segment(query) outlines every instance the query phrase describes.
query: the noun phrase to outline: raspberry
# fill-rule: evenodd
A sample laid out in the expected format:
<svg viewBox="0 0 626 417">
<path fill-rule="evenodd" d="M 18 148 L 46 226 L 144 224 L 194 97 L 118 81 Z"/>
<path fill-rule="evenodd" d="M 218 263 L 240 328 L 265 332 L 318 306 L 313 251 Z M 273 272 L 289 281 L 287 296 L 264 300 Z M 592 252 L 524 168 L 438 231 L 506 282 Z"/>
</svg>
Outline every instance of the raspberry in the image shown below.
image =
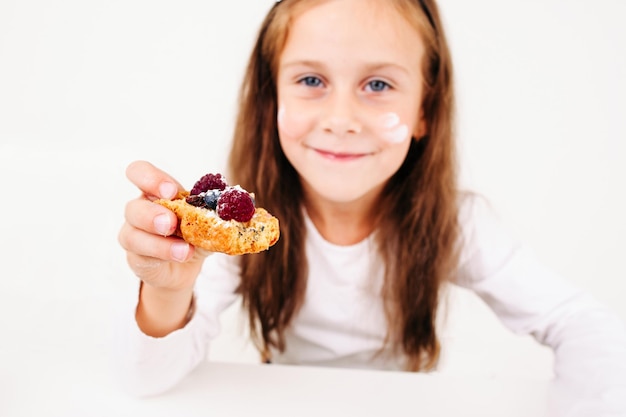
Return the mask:
<svg viewBox="0 0 626 417">
<path fill-rule="evenodd" d="M 199 180 L 195 183 L 190 193 L 192 195 L 197 195 L 203 192 L 210 190 L 216 189 L 220 191 L 226 189 L 227 185 L 225 178 L 220 174 L 209 174 L 211 173 L 205 175 Z"/>
<path fill-rule="evenodd" d="M 250 194 L 240 188 L 230 187 L 220 195 L 217 204 L 217 213 L 220 218 L 224 220 L 235 220 L 241 222 L 247 222 L 253 217 L 255 210 L 255 206 Z"/>
</svg>

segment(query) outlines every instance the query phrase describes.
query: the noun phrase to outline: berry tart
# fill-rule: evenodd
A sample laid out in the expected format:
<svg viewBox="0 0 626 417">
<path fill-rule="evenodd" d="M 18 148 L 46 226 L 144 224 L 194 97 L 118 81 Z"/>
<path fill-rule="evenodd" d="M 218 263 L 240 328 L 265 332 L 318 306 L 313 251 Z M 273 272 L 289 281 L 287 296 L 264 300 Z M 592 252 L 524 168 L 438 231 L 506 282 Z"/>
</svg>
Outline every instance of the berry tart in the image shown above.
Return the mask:
<svg viewBox="0 0 626 417">
<path fill-rule="evenodd" d="M 255 207 L 254 196 L 239 186 L 229 186 L 222 174 L 206 174 L 196 182 L 190 192 L 181 192 L 173 200 L 161 199 L 155 202 L 173 211 L 179 219 L 179 225 L 176 234 L 192 245 L 214 252 L 220 252 L 232 255 L 239 255 L 264 251 L 277 242 L 280 233 L 278 219 L 262 208 Z"/>
</svg>

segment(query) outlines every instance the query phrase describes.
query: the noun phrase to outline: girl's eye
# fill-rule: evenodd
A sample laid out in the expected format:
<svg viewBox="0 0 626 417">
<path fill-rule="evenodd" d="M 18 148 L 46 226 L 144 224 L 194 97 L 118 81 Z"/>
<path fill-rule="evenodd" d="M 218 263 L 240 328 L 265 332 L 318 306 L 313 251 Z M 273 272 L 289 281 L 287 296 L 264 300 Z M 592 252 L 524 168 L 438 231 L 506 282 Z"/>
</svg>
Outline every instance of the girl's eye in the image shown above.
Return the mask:
<svg viewBox="0 0 626 417">
<path fill-rule="evenodd" d="M 367 85 L 368 89 L 369 89 L 374 92 L 381 92 L 389 88 L 389 84 L 381 80 L 371 80 Z"/>
<path fill-rule="evenodd" d="M 322 85 L 322 81 L 318 77 L 312 76 L 307 76 L 303 78 L 299 81 L 299 82 L 309 87 L 319 87 Z"/>
</svg>

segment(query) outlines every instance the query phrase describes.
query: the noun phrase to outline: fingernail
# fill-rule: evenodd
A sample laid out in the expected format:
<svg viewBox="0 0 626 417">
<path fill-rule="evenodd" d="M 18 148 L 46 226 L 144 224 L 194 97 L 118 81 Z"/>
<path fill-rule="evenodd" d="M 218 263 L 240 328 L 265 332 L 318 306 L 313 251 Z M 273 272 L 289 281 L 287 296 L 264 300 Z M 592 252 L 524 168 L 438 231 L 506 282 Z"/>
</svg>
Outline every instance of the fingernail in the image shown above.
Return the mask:
<svg viewBox="0 0 626 417">
<path fill-rule="evenodd" d="M 181 262 L 185 261 L 189 252 L 189 245 L 186 243 L 173 243 L 171 247 L 171 252 L 172 258 L 176 261 Z"/>
<path fill-rule="evenodd" d="M 157 233 L 164 236 L 168 236 L 172 231 L 172 227 L 170 219 L 167 214 L 162 214 L 155 217 L 153 221 L 154 226 Z"/>
<path fill-rule="evenodd" d="M 160 194 L 161 198 L 168 199 L 172 199 L 177 194 L 178 190 L 177 186 L 174 184 L 170 182 L 164 182 L 160 184 L 159 189 Z"/>
</svg>

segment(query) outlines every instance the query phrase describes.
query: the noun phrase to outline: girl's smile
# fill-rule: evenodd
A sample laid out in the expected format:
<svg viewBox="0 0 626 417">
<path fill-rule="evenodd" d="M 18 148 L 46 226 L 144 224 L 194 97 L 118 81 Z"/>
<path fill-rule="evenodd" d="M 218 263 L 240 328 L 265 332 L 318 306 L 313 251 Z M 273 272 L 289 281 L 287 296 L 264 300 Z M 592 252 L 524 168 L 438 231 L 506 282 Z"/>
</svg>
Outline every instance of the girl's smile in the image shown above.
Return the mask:
<svg viewBox="0 0 626 417">
<path fill-rule="evenodd" d="M 370 152 L 366 153 L 335 152 L 325 150 L 323 149 L 318 149 L 311 147 L 310 149 L 317 153 L 323 158 L 330 161 L 335 162 L 349 162 L 358 161 L 374 154 Z"/>
<path fill-rule="evenodd" d="M 336 153 L 319 149 L 311 148 L 323 157 L 327 159 L 339 161 L 350 161 L 362 158 L 371 154 L 364 153 Z"/>
</svg>

